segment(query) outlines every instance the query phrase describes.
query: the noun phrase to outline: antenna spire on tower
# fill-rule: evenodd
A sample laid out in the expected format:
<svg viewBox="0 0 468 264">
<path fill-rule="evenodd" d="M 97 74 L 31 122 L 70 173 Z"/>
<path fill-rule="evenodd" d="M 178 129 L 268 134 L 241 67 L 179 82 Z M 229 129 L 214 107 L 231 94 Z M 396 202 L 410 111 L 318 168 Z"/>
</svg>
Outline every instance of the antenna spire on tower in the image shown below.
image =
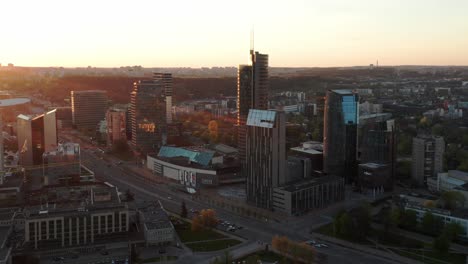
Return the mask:
<svg viewBox="0 0 468 264">
<path fill-rule="evenodd" d="M 250 51 L 252 55 L 254 51 L 254 27 L 253 25 L 251 29 L 250 44 Z"/>
</svg>

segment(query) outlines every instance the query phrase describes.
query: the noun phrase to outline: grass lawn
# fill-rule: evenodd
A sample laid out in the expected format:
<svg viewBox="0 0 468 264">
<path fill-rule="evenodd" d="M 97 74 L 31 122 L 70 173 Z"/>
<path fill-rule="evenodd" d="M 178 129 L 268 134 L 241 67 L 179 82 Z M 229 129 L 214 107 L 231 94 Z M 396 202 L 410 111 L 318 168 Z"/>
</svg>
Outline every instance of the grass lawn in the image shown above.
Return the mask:
<svg viewBox="0 0 468 264">
<path fill-rule="evenodd" d="M 174 261 L 178 259 L 178 257 L 176 256 L 163 256 L 159 257 L 155 257 L 146 259 L 140 262 L 141 263 L 149 263 L 153 262 L 170 261 Z"/>
<path fill-rule="evenodd" d="M 176 225 L 175 224 L 175 229 L 178 235 L 182 242 L 192 242 L 218 239 L 227 238 L 226 236 L 220 233 L 216 232 L 212 230 L 206 229 L 195 232 L 194 233 L 191 229 L 191 224 L 187 222 L 183 221 L 182 224 Z"/>
<path fill-rule="evenodd" d="M 233 239 L 225 239 L 223 240 L 217 240 L 211 241 L 201 242 L 186 244 L 186 246 L 190 248 L 194 251 L 201 251 L 205 252 L 212 251 L 216 251 L 228 248 L 236 245 L 241 243 L 241 241 Z"/>
</svg>

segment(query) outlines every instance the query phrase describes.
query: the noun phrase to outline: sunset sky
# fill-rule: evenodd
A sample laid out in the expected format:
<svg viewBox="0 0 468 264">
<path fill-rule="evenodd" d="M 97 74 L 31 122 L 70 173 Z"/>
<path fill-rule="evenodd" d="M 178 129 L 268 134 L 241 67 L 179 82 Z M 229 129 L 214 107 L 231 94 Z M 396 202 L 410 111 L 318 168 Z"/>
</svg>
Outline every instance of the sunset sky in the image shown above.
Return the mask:
<svg viewBox="0 0 468 264">
<path fill-rule="evenodd" d="M 381 65 L 468 65 L 468 0 L 289 0 L 285 1 L 227 0 L 153 0 L 149 1 L 137 0 L 108 0 L 26 1 L 22 0 L 0 1 L 0 64 L 12 63 L 23 66 L 56 66 L 73 67 L 77 66 L 114 67 L 129 65 L 141 65 L 145 67 L 171 67 L 236 66 L 247 62 L 250 43 L 250 32 L 253 25 L 255 32 L 255 49 L 270 55 L 270 65 L 285 67 L 314 67 L 367 65 L 378 60 Z"/>
</svg>

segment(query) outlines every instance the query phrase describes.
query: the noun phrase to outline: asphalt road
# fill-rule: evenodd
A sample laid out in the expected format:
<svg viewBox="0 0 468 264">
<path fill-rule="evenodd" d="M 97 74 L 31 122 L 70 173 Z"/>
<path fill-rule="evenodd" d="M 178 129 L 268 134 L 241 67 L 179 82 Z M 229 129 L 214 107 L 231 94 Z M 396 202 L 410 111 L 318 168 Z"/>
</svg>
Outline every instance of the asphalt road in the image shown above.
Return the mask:
<svg viewBox="0 0 468 264">
<path fill-rule="evenodd" d="M 182 192 L 173 192 L 165 185 L 152 182 L 137 174 L 125 171 L 122 166 L 128 165 L 117 165 L 117 161 L 108 161 L 99 158 L 101 154 L 95 154 L 92 149 L 82 150 L 82 162 L 95 172 L 96 177 L 100 180 L 106 181 L 118 187 L 120 191 L 124 191 L 128 189 L 135 194 L 136 200 L 152 200 L 159 199 L 167 210 L 179 213 L 183 199 L 189 209 L 199 210 L 209 207 L 200 202 L 192 200 L 190 195 Z M 216 207 L 210 206 L 215 209 L 219 218 L 243 227 L 243 229 L 235 231 L 235 234 L 255 243 L 258 241 L 269 243 L 274 235 L 285 235 L 290 238 L 299 241 L 304 241 L 312 238 L 308 233 L 310 226 L 319 225 L 324 222 L 326 217 L 319 215 L 309 215 L 290 224 L 271 222 L 264 222 L 257 220 L 240 216 Z M 368 264 L 379 263 L 384 264 L 393 262 L 377 256 L 370 255 L 366 255 L 360 252 L 334 245 L 329 245 L 330 248 L 316 250 L 328 256 L 328 263 L 359 263 Z M 186 263 L 202 263 L 206 262 L 214 256 L 213 254 L 200 253 L 185 257 L 192 262 Z M 181 258 L 179 262 L 184 263 L 185 258 Z"/>
</svg>

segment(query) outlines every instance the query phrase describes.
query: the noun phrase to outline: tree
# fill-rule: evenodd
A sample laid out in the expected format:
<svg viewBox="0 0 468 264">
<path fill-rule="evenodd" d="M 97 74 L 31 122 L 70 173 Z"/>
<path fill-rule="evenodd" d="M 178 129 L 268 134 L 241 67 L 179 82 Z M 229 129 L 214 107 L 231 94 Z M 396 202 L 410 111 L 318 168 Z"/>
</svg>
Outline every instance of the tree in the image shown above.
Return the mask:
<svg viewBox="0 0 468 264">
<path fill-rule="evenodd" d="M 435 238 L 433 244 L 433 248 L 437 250 L 439 252 L 443 254 L 447 254 L 450 247 L 450 241 L 448 236 L 444 231 L 439 237 Z"/>
<path fill-rule="evenodd" d="M 455 210 L 458 206 L 462 207 L 463 206 L 465 202 L 465 198 L 463 194 L 457 191 L 446 191 L 448 192 L 444 192 L 441 196 L 441 201 L 443 205 L 444 208 L 450 210 Z"/>
<path fill-rule="evenodd" d="M 458 236 L 464 232 L 463 228 L 460 224 L 453 222 L 451 222 L 444 227 L 443 233 L 446 233 L 450 241 L 451 241 L 455 240 Z"/>
<path fill-rule="evenodd" d="M 438 136 L 443 136 L 444 129 L 442 125 L 440 124 L 435 124 L 432 128 L 432 134 Z"/>
<path fill-rule="evenodd" d="M 423 217 L 423 218 L 421 222 L 421 226 L 423 231 L 427 232 L 432 234 L 433 232 L 434 227 L 435 223 L 434 215 L 430 212 L 426 212 Z"/>
<path fill-rule="evenodd" d="M 385 213 L 383 221 L 384 225 L 384 229 L 386 233 L 387 232 L 396 228 L 398 225 L 400 218 L 400 210 L 396 208 L 388 210 L 387 209 L 386 215 Z"/>
<path fill-rule="evenodd" d="M 203 221 L 200 215 L 195 215 L 192 220 L 191 229 L 193 232 L 197 232 L 203 229 Z"/>
<path fill-rule="evenodd" d="M 253 255 L 249 256 L 245 261 L 245 264 L 258 264 L 260 260 L 260 257 L 257 255 Z"/>
<path fill-rule="evenodd" d="M 404 228 L 412 230 L 416 229 L 417 225 L 417 215 L 415 211 L 413 210 L 404 210 L 401 217 L 400 218 L 400 225 Z"/>
<path fill-rule="evenodd" d="M 185 201 L 182 201 L 181 208 L 181 214 L 180 214 L 182 218 L 187 218 L 188 212 L 186 206 Z"/>
<path fill-rule="evenodd" d="M 200 213 L 201 220 L 204 227 L 212 228 L 216 226 L 218 223 L 218 219 L 217 219 L 215 211 L 212 209 L 203 209 Z"/>
<path fill-rule="evenodd" d="M 115 141 L 114 142 L 112 146 L 112 151 L 116 153 L 122 153 L 126 152 L 130 150 L 128 143 L 126 139 L 119 139 Z"/>
<path fill-rule="evenodd" d="M 279 236 L 275 235 L 272 239 L 272 248 L 278 251 L 283 255 L 286 255 L 288 250 L 289 240 L 287 237 L 283 236 Z"/>
</svg>

